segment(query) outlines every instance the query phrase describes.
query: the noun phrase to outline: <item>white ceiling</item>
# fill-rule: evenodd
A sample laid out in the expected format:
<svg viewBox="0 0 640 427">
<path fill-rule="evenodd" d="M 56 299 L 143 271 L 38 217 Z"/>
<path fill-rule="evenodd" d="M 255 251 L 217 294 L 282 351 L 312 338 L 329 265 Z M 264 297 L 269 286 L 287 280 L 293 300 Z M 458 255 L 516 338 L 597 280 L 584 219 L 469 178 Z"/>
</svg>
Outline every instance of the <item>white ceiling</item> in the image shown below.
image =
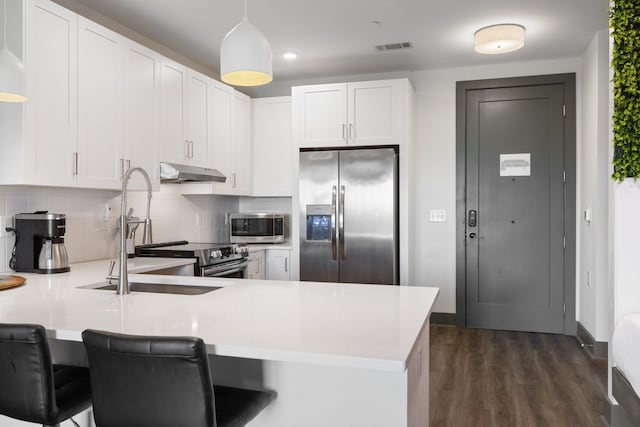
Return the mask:
<svg viewBox="0 0 640 427">
<path fill-rule="evenodd" d="M 405 71 L 580 56 L 597 31 L 607 27 L 608 0 L 442 0 L 437 2 L 432 0 L 248 0 L 250 21 L 263 32 L 270 42 L 274 55 L 274 81 L 281 81 L 344 75 Z M 219 46 L 225 34 L 243 17 L 243 0 L 69 0 L 94 10 L 212 70 L 219 71 Z M 526 45 L 521 51 L 497 56 L 476 54 L 473 50 L 473 33 L 479 28 L 496 23 L 517 23 L 526 26 Z M 382 52 L 374 51 L 373 45 L 409 41 L 416 47 L 409 50 Z M 279 55 L 286 50 L 295 50 L 299 56 L 296 61 L 286 61 Z M 379 25 L 370 22 L 379 21 Z"/>
</svg>

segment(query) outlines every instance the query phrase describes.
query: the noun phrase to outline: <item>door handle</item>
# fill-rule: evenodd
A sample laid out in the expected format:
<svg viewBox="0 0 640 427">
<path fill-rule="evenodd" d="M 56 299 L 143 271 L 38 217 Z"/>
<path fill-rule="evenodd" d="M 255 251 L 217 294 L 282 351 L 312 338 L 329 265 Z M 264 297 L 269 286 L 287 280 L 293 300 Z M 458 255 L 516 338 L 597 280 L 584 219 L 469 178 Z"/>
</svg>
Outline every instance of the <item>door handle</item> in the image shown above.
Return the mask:
<svg viewBox="0 0 640 427">
<path fill-rule="evenodd" d="M 336 231 L 336 225 L 337 193 L 337 187 L 333 185 L 332 190 L 332 198 L 331 221 L 331 236 L 332 258 L 333 260 L 337 260 L 337 254 Z"/>
<path fill-rule="evenodd" d="M 475 210 L 470 210 L 468 216 L 468 226 L 471 227 L 476 227 L 477 225 L 477 211 Z"/>
<path fill-rule="evenodd" d="M 344 234 L 344 216 L 345 208 L 344 210 L 345 194 L 345 186 L 341 186 L 340 192 L 339 215 L 339 235 L 340 255 L 342 260 L 346 260 L 346 254 Z"/>
<path fill-rule="evenodd" d="M 473 239 L 476 238 L 476 233 L 470 233 L 469 236 L 469 238 Z"/>
</svg>

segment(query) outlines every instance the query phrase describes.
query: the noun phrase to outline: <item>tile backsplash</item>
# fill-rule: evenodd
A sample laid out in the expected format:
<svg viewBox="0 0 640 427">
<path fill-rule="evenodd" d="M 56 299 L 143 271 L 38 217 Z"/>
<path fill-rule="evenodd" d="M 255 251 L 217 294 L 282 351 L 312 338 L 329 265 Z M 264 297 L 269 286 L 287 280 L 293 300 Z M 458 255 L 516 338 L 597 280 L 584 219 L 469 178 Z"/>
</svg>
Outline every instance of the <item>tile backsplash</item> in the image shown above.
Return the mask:
<svg viewBox="0 0 640 427">
<path fill-rule="evenodd" d="M 67 219 L 65 241 L 70 263 L 102 259 L 117 256 L 118 246 L 116 221 L 119 215 L 120 205 L 120 192 L 116 191 L 35 187 L 26 187 L 0 186 L 0 216 L 12 216 L 18 213 L 40 210 L 66 214 Z M 205 242 L 228 240 L 227 228 L 224 224 L 226 213 L 238 211 L 238 198 L 229 196 L 182 196 L 179 192 L 179 187 L 175 185 L 161 185 L 160 191 L 154 192 L 151 204 L 151 214 L 154 242 L 177 240 L 184 240 Z M 9 271 L 8 264 L 15 241 L 14 235 L 0 238 L 0 271 Z M 130 191 L 128 195 L 128 206 L 134 208 L 133 215 L 144 218 L 146 209 L 146 192 Z M 143 235 L 140 228 L 136 235 L 138 245 Z"/>
</svg>

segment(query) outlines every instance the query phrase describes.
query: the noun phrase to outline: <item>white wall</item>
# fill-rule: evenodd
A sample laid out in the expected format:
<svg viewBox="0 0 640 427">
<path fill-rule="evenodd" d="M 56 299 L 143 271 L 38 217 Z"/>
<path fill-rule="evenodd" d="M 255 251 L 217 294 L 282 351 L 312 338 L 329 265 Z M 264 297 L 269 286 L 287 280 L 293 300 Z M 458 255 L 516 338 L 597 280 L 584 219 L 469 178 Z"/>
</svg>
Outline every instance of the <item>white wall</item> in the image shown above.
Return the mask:
<svg viewBox="0 0 640 427">
<path fill-rule="evenodd" d="M 455 260 L 456 166 L 455 162 L 456 134 L 455 124 L 456 114 L 456 81 L 577 72 L 578 129 L 580 128 L 581 70 L 581 59 L 571 58 L 557 60 L 435 70 L 413 73 L 412 79 L 416 92 L 417 105 L 416 120 L 418 124 L 414 155 L 418 164 L 424 165 L 415 169 L 417 186 L 415 195 L 417 247 L 413 267 L 417 285 L 440 286 L 441 292 L 433 311 L 452 313 L 456 312 L 455 295 Z M 445 209 L 447 214 L 447 223 L 431 223 L 427 221 L 429 209 Z M 578 131 L 578 143 L 581 138 Z"/>
<path fill-rule="evenodd" d="M 254 90 L 253 96 L 274 96 L 289 95 L 291 85 L 406 77 L 410 79 L 416 92 L 414 163 L 414 175 L 415 183 L 413 192 L 415 245 L 411 261 L 411 276 L 414 286 L 438 286 L 441 292 L 434 307 L 435 312 L 456 313 L 455 296 L 456 292 L 455 269 L 455 212 L 456 165 L 455 161 L 456 133 L 455 125 L 456 113 L 455 102 L 457 81 L 486 79 L 575 72 L 577 76 L 577 141 L 580 146 L 582 74 L 582 63 L 580 58 L 564 59 L 433 70 L 413 72 L 334 77 L 318 80 L 307 80 L 291 82 L 282 82 L 269 88 Z M 445 209 L 448 221 L 444 223 L 428 223 L 428 213 L 430 209 Z"/>
<path fill-rule="evenodd" d="M 597 341 L 608 341 L 611 332 L 608 309 L 609 298 L 608 257 L 608 185 L 610 181 L 609 134 L 609 83 L 608 32 L 604 30 L 596 34 L 583 56 L 582 79 L 583 102 L 579 178 L 578 194 L 579 198 L 578 234 L 579 238 L 577 287 L 578 293 L 578 319 Z M 584 215 L 588 209 L 592 214 L 592 222 L 586 221 Z"/>
<path fill-rule="evenodd" d="M 35 187 L 0 187 L 0 216 L 12 216 L 18 213 L 40 210 L 66 214 L 67 218 L 66 227 L 65 244 L 71 263 L 115 257 L 118 251 L 116 220 L 119 214 L 120 204 L 119 192 L 107 191 Z M 238 197 L 210 196 L 192 196 L 186 197 L 179 194 L 179 187 L 174 185 L 161 185 L 161 190 L 153 193 L 151 208 L 154 241 L 159 242 L 185 239 L 191 241 L 207 242 L 228 240 L 224 220 L 224 214 L 238 210 Z M 14 243 L 14 236 L 0 237 L 0 272 L 9 271 L 8 263 Z M 146 193 L 129 191 L 129 205 L 134 208 L 134 215 L 144 217 L 146 206 Z M 138 245 L 143 235 L 140 228 L 136 235 Z M 105 219 L 106 208 L 111 208 L 110 218 Z"/>
</svg>

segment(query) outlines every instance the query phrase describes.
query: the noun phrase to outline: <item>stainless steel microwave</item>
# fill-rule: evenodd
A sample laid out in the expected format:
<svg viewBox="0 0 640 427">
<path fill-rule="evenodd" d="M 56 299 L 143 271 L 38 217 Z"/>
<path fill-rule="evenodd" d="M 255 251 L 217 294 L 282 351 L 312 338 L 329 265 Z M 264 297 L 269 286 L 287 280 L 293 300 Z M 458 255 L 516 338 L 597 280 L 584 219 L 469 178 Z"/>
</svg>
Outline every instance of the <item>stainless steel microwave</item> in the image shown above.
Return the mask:
<svg viewBox="0 0 640 427">
<path fill-rule="evenodd" d="M 230 216 L 230 241 L 233 243 L 277 243 L 284 242 L 284 215 L 271 213 L 232 213 Z"/>
</svg>

